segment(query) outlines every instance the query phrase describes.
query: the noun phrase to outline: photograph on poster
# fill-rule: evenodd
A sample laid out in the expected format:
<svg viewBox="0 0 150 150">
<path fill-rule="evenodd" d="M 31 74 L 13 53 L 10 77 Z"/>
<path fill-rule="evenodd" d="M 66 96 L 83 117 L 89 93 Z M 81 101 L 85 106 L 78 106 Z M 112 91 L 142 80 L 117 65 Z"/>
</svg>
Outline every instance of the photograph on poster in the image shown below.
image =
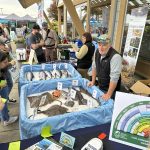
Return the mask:
<svg viewBox="0 0 150 150">
<path fill-rule="evenodd" d="M 130 45 L 131 46 L 135 47 L 136 48 L 140 47 L 139 46 L 140 40 L 140 38 L 136 37 L 135 38 L 131 38 Z"/>
<path fill-rule="evenodd" d="M 133 35 L 139 37 L 141 37 L 142 31 L 142 29 L 133 29 Z"/>
<path fill-rule="evenodd" d="M 138 49 L 131 47 L 130 46 L 129 51 L 124 51 L 124 54 L 123 55 L 127 57 L 127 56 L 135 58 L 137 57 Z"/>
</svg>

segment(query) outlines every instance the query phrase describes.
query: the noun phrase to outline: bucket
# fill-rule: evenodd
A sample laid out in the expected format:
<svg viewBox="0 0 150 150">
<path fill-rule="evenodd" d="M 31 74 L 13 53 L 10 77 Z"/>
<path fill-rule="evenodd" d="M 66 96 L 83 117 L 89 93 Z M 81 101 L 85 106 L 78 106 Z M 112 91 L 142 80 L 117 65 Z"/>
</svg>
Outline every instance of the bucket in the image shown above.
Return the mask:
<svg viewBox="0 0 150 150">
<path fill-rule="evenodd" d="M 71 52 L 68 50 L 64 50 L 60 51 L 61 54 L 60 59 L 63 60 L 69 60 L 70 58 L 69 53 Z"/>
</svg>

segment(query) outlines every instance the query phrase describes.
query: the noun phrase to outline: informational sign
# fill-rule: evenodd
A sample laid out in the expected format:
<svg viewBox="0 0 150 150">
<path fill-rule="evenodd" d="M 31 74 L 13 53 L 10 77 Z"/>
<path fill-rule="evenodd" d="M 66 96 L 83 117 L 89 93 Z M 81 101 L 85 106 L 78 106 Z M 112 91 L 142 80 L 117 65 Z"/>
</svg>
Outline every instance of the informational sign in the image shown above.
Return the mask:
<svg viewBox="0 0 150 150">
<path fill-rule="evenodd" d="M 150 97 L 148 97 L 137 95 L 130 94 L 119 92 L 117 92 L 116 95 L 115 101 L 113 114 L 111 126 L 110 135 L 109 139 L 116 142 L 137 148 L 144 150 L 147 150 L 150 136 Z"/>
<path fill-rule="evenodd" d="M 16 28 L 16 33 L 18 37 L 24 36 L 23 35 L 23 29 L 21 28 Z"/>
<path fill-rule="evenodd" d="M 38 12 L 37 23 L 41 28 L 42 26 L 42 24 L 44 20 L 44 14 L 43 16 L 44 6 L 44 0 L 40 0 L 42 1 L 37 4 L 38 6 Z"/>
<path fill-rule="evenodd" d="M 133 9 L 132 8 L 131 15 L 128 30 L 126 41 L 125 47 L 123 55 L 123 61 L 124 59 L 122 72 L 123 80 L 124 81 L 129 81 L 123 78 L 125 78 L 132 77 L 134 74 L 137 61 L 141 45 L 143 35 L 146 21 L 148 12 L 148 8 L 146 5 L 145 7 L 141 7 Z"/>
<path fill-rule="evenodd" d="M 75 142 L 75 138 L 63 132 L 61 134 L 60 141 L 59 142 L 64 145 L 72 149 L 73 149 Z"/>
<path fill-rule="evenodd" d="M 38 60 L 36 55 L 35 50 L 31 49 L 30 51 L 29 60 L 28 62 L 31 66 L 33 63 L 33 61 L 36 65 L 38 62 Z"/>
</svg>

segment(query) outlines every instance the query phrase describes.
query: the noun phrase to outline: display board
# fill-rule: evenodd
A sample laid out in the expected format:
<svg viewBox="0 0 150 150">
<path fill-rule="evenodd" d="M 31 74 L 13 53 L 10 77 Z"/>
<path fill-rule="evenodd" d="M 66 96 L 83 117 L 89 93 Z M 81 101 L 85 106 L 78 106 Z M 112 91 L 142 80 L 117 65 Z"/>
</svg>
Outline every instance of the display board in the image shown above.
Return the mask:
<svg viewBox="0 0 150 150">
<path fill-rule="evenodd" d="M 124 64 L 123 62 L 122 77 L 123 83 L 128 87 L 131 85 L 127 85 L 126 81 L 130 82 L 130 79 L 132 80 L 133 74 L 134 76 L 135 69 L 137 62 L 140 49 L 142 40 L 145 27 L 145 25 L 147 17 L 148 12 L 148 8 L 146 5 L 145 7 L 141 7 L 133 9 L 132 8 L 129 24 L 127 36 L 123 56 Z M 131 78 L 129 79 L 130 76 Z"/>
<path fill-rule="evenodd" d="M 147 149 L 149 141 L 150 133 L 150 97 L 146 97 L 137 95 L 130 94 L 119 92 L 117 92 L 116 95 L 115 101 L 113 114 L 111 127 L 110 136 L 110 140 L 138 148 L 143 149 L 141 150 Z"/>
</svg>

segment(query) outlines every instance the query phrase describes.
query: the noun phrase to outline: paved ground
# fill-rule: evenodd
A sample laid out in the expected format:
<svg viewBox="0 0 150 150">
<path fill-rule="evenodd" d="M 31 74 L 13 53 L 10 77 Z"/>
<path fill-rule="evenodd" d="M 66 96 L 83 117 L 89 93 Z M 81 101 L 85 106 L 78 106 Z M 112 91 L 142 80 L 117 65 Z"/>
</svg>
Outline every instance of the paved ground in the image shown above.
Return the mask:
<svg viewBox="0 0 150 150">
<path fill-rule="evenodd" d="M 19 134 L 19 123 L 17 120 L 17 122 L 13 124 L 6 127 L 5 128 L 2 124 L 2 121 L 0 124 L 0 143 L 3 143 L 13 141 L 19 140 L 20 135 Z M 19 103 L 18 88 L 18 84 L 15 84 L 12 91 L 10 95 L 10 98 L 14 98 L 17 99 L 17 103 L 10 103 L 8 104 L 9 110 L 9 112 L 10 116 L 14 116 L 19 115 Z"/>
</svg>

